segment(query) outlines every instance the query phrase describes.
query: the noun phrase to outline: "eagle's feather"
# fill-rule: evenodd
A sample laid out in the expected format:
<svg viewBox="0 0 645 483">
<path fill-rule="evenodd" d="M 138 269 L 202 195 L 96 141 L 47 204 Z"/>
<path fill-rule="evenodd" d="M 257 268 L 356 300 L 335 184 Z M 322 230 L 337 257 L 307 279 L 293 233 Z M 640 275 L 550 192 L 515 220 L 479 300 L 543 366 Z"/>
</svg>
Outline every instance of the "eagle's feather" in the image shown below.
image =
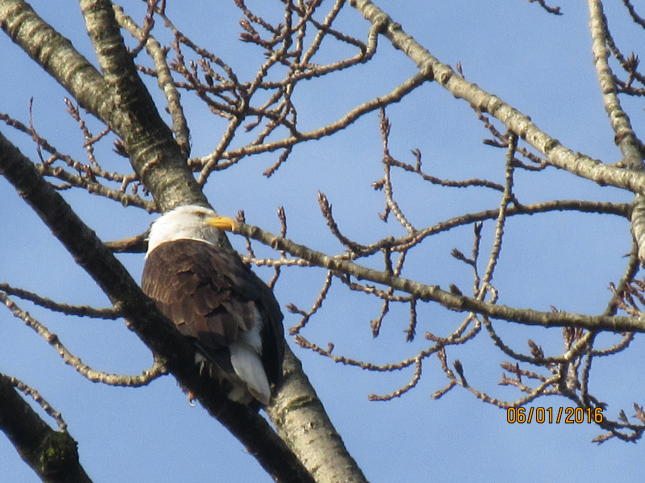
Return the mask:
<svg viewBox="0 0 645 483">
<path fill-rule="evenodd" d="M 250 396 L 267 405 L 271 396 L 270 385 L 278 385 L 281 379 L 284 344 L 281 312 L 271 290 L 241 260 L 237 252 L 214 245 L 205 239 L 171 239 L 154 244 L 148 253 L 142 279 L 142 287 L 145 293 L 155 301 L 160 309 L 177 327 L 181 333 L 193 339 L 200 354 L 208 360 L 218 377 L 232 385 L 228 397 L 248 404 Z"/>
</svg>

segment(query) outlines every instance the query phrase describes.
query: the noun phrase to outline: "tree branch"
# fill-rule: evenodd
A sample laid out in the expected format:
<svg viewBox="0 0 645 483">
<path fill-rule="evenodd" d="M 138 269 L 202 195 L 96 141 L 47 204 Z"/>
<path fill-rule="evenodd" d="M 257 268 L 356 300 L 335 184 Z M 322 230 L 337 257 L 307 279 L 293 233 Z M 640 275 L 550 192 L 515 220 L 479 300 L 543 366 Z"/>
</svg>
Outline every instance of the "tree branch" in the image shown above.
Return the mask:
<svg viewBox="0 0 645 483">
<path fill-rule="evenodd" d="M 21 0 L 3 0 L 0 4 L 0 25 L 6 34 L 68 91 L 80 105 L 105 123 L 122 138 L 134 169 L 151 192 L 159 208 L 165 211 L 179 204 L 207 204 L 205 197 L 197 185 L 193 176 L 185 167 L 185 160 L 169 129 L 160 117 L 149 94 L 136 74 L 133 63 L 126 49 L 115 21 L 111 3 L 106 0 L 81 2 L 89 32 L 97 49 L 102 68 L 106 70 L 105 78 L 80 54 L 74 49 L 70 41 L 61 35 L 39 17 L 27 3 Z"/>
<path fill-rule="evenodd" d="M 144 42 L 146 50 L 155 64 L 158 84 L 160 88 L 163 92 L 168 102 L 168 110 L 171 114 L 173 127 L 172 128 L 176 140 L 181 149 L 184 156 L 188 156 L 190 149 L 190 133 L 187 120 L 186 120 L 181 102 L 181 97 L 172 77 L 171 72 L 166 57 L 166 51 L 162 48 L 157 40 L 148 32 L 138 27 L 132 18 L 126 15 L 122 7 L 118 5 L 113 5 L 116 18 L 120 26 L 126 29 L 136 38 L 141 42 Z"/>
<path fill-rule="evenodd" d="M 9 295 L 14 295 L 18 297 L 29 301 L 53 311 L 60 312 L 70 315 L 75 315 L 81 317 L 87 317 L 116 320 L 122 315 L 112 308 L 97 308 L 85 305 L 81 306 L 56 302 L 50 299 L 29 291 L 12 286 L 6 283 L 0 282 L 0 296 L 3 292 Z"/>
<path fill-rule="evenodd" d="M 451 310 L 461 312 L 468 311 L 511 322 L 546 327 L 580 327 L 592 330 L 620 332 L 624 331 L 645 332 L 645 317 L 608 316 L 604 315 L 593 316 L 566 312 L 542 312 L 530 309 L 525 309 L 493 304 L 442 290 L 438 285 L 427 285 L 406 278 L 394 276 L 390 272 L 371 269 L 341 258 L 330 256 L 263 230 L 259 227 L 245 224 L 237 224 L 235 232 L 254 239 L 277 250 L 282 250 L 307 261 L 314 265 L 354 276 L 360 280 L 369 280 L 410 294 L 424 301 L 432 300 Z"/>
<path fill-rule="evenodd" d="M 419 68 L 420 72 L 429 77 L 433 76 L 436 81 L 456 97 L 468 101 L 473 108 L 489 113 L 503 123 L 507 128 L 547 157 L 550 164 L 602 185 L 609 185 L 630 190 L 635 193 L 645 194 L 645 173 L 637 172 L 606 165 L 600 161 L 569 149 L 540 129 L 525 115 L 502 100 L 461 77 L 449 66 L 442 63 L 412 37 L 403 30 L 401 26 L 370 0 L 349 0 L 350 5 L 357 9 L 370 23 L 384 25 L 381 31 L 392 43 L 394 47 L 405 53 Z"/>
<path fill-rule="evenodd" d="M 283 386 L 267 412 L 276 425 L 283 439 L 290 442 L 291 447 L 298 457 L 309 470 L 316 481 L 323 482 L 334 482 L 341 481 L 351 483 L 367 482 L 360 468 L 347 450 L 341 437 L 334 427 L 302 368 L 301 362 L 286 345 L 285 349 L 284 378 Z"/>
<path fill-rule="evenodd" d="M 588 0 L 590 16 L 590 28 L 595 66 L 602 93 L 603 103 L 615 135 L 614 139 L 624 157 L 623 162 L 626 167 L 637 172 L 643 172 L 643 154 L 640 141 L 632 128 L 630 118 L 622 107 L 617 92 L 615 78 L 608 61 L 610 51 L 607 47 L 608 29 L 606 18 L 603 11 L 602 3 L 598 0 Z M 636 196 L 631 220 L 633 234 L 638 246 L 638 254 L 641 264 L 645 264 L 645 196 L 641 193 Z"/>
<path fill-rule="evenodd" d="M 201 374 L 194 362 L 194 347 L 158 310 L 153 302 L 145 296 L 126 270 L 111 252 L 75 214 L 61 196 L 56 192 L 38 175 L 30 161 L 26 158 L 0 134 L 0 173 L 6 177 L 74 257 L 77 263 L 88 272 L 115 305 L 131 323 L 131 327 L 152 351 L 160 356 L 183 387 L 190 391 L 210 413 L 229 429 L 266 470 L 270 474 L 282 481 L 311 481 L 311 477 L 294 455 L 260 415 L 246 407 L 229 401 L 210 378 Z"/>
<path fill-rule="evenodd" d="M 17 392 L 10 378 L 0 373 L 0 428 L 7 436 L 17 450 L 21 457 L 36 473 L 42 481 L 55 483 L 72 482 L 92 482 L 78 459 L 77 443 L 66 430 L 55 431 L 46 423 L 38 415 Z"/>
</svg>

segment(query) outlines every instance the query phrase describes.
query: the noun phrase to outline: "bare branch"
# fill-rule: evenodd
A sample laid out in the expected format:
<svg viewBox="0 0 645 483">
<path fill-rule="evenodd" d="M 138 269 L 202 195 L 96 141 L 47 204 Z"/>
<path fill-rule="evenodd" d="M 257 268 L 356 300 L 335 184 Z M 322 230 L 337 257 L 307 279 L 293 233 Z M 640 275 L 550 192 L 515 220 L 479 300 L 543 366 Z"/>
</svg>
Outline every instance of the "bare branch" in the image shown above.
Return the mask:
<svg viewBox="0 0 645 483">
<path fill-rule="evenodd" d="M 333 257 L 280 237 L 251 225 L 239 224 L 235 231 L 276 249 L 283 250 L 293 255 L 306 260 L 314 265 L 350 274 L 356 277 L 373 281 L 413 295 L 424 301 L 432 300 L 452 310 L 474 312 L 491 317 L 523 324 L 547 327 L 562 327 L 566 326 L 581 327 L 593 330 L 645 332 L 645 319 L 641 317 L 603 316 L 605 315 L 594 316 L 562 312 L 556 314 L 528 309 L 520 309 L 502 305 L 493 305 L 478 300 L 444 291 L 435 285 L 427 285 L 405 278 L 393 276 L 386 272 L 367 268 L 337 257 Z"/>
<path fill-rule="evenodd" d="M 374 24 L 384 25 L 381 31 L 394 45 L 416 63 L 420 71 L 433 78 L 456 97 L 467 101 L 482 112 L 487 112 L 501 121 L 506 127 L 547 157 L 550 164 L 602 185 L 609 185 L 629 190 L 635 193 L 645 193 L 645 173 L 629 171 L 606 165 L 601 162 L 583 154 L 571 150 L 533 124 L 529 117 L 521 113 L 497 97 L 466 81 L 449 66 L 440 62 L 411 36 L 403 31 L 402 27 L 370 0 L 350 0 L 350 5 L 357 9 L 365 18 Z"/>
<path fill-rule="evenodd" d="M 562 13 L 560 7 L 551 7 L 547 5 L 545 0 L 527 0 L 531 3 L 535 2 L 537 3 L 547 12 L 554 15 L 562 15 Z"/>
<path fill-rule="evenodd" d="M 70 352 L 59 339 L 58 335 L 52 332 L 44 325 L 24 311 L 0 290 L 0 301 L 7 306 L 7 307 L 15 317 L 21 319 L 25 324 L 36 332 L 57 351 L 65 363 L 71 366 L 80 374 L 92 382 L 100 382 L 109 385 L 117 386 L 138 387 L 146 385 L 155 379 L 168 373 L 164 365 L 155 361 L 154 365 L 149 369 L 145 370 L 138 376 L 129 376 L 104 372 L 92 368 L 88 365 L 83 363 L 81 359 Z"/>
<path fill-rule="evenodd" d="M 10 284 L 0 282 L 0 291 L 10 295 L 14 295 L 23 299 L 28 300 L 34 303 L 50 310 L 64 313 L 68 315 L 74 315 L 82 317 L 86 316 L 88 317 L 114 320 L 122 316 L 115 308 L 105 308 L 101 309 L 89 306 L 77 306 L 56 302 L 32 292 L 11 286 Z"/>
</svg>

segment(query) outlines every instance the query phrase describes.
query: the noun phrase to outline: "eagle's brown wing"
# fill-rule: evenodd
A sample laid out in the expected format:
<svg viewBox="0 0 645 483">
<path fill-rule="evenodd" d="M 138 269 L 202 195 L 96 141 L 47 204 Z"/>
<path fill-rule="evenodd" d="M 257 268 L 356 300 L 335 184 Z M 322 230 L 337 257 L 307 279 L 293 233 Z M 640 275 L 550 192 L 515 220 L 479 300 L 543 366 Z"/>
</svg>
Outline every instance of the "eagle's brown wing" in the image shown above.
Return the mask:
<svg viewBox="0 0 645 483">
<path fill-rule="evenodd" d="M 241 260 L 237 253 L 196 240 L 184 239 L 161 244 L 148 254 L 142 277 L 142 287 L 145 293 L 155 301 L 162 312 L 176 325 L 180 332 L 194 339 L 204 355 L 227 372 L 232 371 L 227 345 L 238 340 L 241 332 L 250 330 L 260 323 L 262 344 L 261 360 L 270 383 L 280 384 L 284 351 L 284 341 L 281 310 L 271 291 Z"/>
</svg>

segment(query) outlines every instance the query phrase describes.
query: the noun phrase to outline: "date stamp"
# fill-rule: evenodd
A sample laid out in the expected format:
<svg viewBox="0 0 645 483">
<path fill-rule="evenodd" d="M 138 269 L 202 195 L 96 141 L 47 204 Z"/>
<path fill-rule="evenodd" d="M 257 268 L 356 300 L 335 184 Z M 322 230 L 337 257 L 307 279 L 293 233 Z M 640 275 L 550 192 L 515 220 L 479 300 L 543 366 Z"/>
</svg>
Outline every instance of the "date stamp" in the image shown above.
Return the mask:
<svg viewBox="0 0 645 483">
<path fill-rule="evenodd" d="M 510 424 L 529 424 L 533 423 L 542 424 L 558 424 L 562 423 L 567 424 L 602 423 L 604 419 L 603 412 L 603 408 L 559 407 L 560 408 L 544 407 L 513 407 L 507 408 L 506 415 L 506 421 Z"/>
</svg>

